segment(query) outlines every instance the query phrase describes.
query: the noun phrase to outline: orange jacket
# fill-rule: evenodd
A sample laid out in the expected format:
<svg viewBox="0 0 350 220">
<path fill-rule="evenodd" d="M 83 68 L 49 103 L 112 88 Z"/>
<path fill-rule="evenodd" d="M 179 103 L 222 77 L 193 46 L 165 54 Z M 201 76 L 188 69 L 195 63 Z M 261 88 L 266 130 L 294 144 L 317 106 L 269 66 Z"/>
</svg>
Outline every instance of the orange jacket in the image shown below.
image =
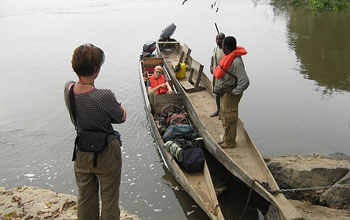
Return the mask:
<svg viewBox="0 0 350 220">
<path fill-rule="evenodd" d="M 165 78 L 163 74 L 161 74 L 158 78 L 157 80 L 154 75 L 153 75 L 149 77 L 150 83 L 152 89 L 156 87 L 161 84 L 166 83 L 166 82 Z M 161 87 L 157 90 L 156 91 L 157 96 L 159 94 L 167 93 L 168 89 L 167 87 Z"/>
<path fill-rule="evenodd" d="M 233 51 L 228 55 L 223 54 L 218 65 L 216 67 L 214 71 L 214 74 L 217 79 L 220 79 L 226 72 L 232 63 L 235 58 L 247 54 L 247 52 L 244 47 L 237 46 L 235 50 Z"/>
</svg>

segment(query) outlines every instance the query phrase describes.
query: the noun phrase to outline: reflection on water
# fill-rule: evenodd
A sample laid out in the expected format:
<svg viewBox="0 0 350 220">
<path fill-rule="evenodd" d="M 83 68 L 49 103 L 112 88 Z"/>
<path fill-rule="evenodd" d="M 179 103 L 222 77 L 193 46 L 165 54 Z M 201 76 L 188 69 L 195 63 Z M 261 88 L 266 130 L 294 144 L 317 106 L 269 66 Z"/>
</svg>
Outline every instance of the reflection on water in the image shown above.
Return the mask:
<svg viewBox="0 0 350 220">
<path fill-rule="evenodd" d="M 295 52 L 301 67 L 300 72 L 305 75 L 305 78 L 316 81 L 317 85 L 321 87 L 323 94 L 332 95 L 333 92 L 350 91 L 350 64 L 349 60 L 350 56 L 350 13 L 327 13 L 311 14 L 310 12 L 302 10 L 290 10 L 289 14 L 288 29 L 289 45 Z"/>
<path fill-rule="evenodd" d="M 176 197 L 180 204 L 184 214 L 186 215 L 187 220 L 198 220 L 196 219 L 205 220 L 210 220 L 210 219 L 197 203 L 195 202 L 177 182 L 171 174 L 166 168 L 167 167 L 163 166 L 165 174 L 162 178 L 162 182 L 167 185 L 172 189 L 173 189 L 175 197 Z"/>
<path fill-rule="evenodd" d="M 254 191 L 250 192 L 250 188 L 237 178 L 235 177 L 205 149 L 204 152 L 208 166 L 210 172 L 212 177 L 214 187 L 217 192 L 219 204 L 225 218 L 226 219 L 236 219 L 259 220 L 263 220 L 264 216 L 267 212 L 269 204 L 259 195 Z"/>
</svg>

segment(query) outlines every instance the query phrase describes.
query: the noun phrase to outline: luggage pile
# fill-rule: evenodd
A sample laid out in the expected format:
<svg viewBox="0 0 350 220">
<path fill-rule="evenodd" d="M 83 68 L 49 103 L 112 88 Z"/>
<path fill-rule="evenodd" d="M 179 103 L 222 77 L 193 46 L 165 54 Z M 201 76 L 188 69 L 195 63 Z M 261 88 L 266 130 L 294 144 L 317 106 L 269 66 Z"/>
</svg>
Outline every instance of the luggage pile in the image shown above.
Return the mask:
<svg viewBox="0 0 350 220">
<path fill-rule="evenodd" d="M 174 158 L 182 169 L 183 169 L 187 172 L 197 172 L 202 170 L 204 166 L 204 155 L 201 148 L 202 144 L 202 140 L 194 128 L 190 123 L 188 119 L 186 111 L 179 105 L 172 104 L 164 107 L 161 112 L 160 125 L 160 133 L 162 134 L 162 138 L 165 143 L 164 147 Z"/>
</svg>

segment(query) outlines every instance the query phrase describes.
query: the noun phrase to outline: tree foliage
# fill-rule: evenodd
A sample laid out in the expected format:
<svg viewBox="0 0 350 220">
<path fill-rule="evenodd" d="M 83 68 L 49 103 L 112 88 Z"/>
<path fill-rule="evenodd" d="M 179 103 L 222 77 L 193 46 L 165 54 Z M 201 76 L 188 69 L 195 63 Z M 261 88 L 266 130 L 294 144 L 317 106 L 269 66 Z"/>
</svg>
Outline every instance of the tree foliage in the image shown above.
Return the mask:
<svg viewBox="0 0 350 220">
<path fill-rule="evenodd" d="M 298 6 L 305 6 L 312 10 L 313 11 L 327 11 L 325 10 L 334 11 L 350 11 L 350 0 L 272 0 L 273 5 L 274 4 L 284 4 Z M 211 8 L 216 10 L 218 13 L 220 0 L 215 0 L 211 6 Z M 183 4 L 188 0 L 183 0 L 182 4 Z"/>
<path fill-rule="evenodd" d="M 299 7 L 304 7 L 308 8 L 312 11 L 316 12 L 321 11 L 350 11 L 350 0 L 272 0 L 272 4 L 277 5 L 291 5 Z"/>
<path fill-rule="evenodd" d="M 310 0 L 310 4 L 309 5 L 310 9 L 314 11 L 327 10 L 333 10 L 337 11 L 342 10 L 349 10 L 350 8 L 350 0 Z"/>
</svg>

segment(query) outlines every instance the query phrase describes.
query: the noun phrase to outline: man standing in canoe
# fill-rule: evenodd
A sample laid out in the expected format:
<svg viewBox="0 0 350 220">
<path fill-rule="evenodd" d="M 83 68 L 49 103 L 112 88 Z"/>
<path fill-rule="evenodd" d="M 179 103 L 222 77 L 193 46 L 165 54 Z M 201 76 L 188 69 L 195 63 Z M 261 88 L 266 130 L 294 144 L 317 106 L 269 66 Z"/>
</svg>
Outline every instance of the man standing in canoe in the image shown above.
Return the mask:
<svg viewBox="0 0 350 220">
<path fill-rule="evenodd" d="M 218 33 L 216 36 L 216 42 L 217 46 L 214 49 L 213 54 L 211 60 L 210 68 L 210 72 L 213 74 L 215 69 L 219 62 L 223 54 L 223 41 L 225 37 L 226 36 L 222 33 Z M 210 117 L 215 117 L 219 115 L 220 113 L 220 96 L 216 94 L 215 95 L 217 110 L 210 115 Z M 217 84 L 217 80 L 215 76 L 213 75 L 213 81 L 212 79 L 213 86 L 213 90 L 214 92 L 214 88 Z"/>
<path fill-rule="evenodd" d="M 238 116 L 238 107 L 239 103 L 244 91 L 248 88 L 249 84 L 249 79 L 245 70 L 244 64 L 241 56 L 247 54 L 246 50 L 242 47 L 236 46 L 237 43 L 235 38 L 233 36 L 229 36 L 224 39 L 223 44 L 223 50 L 224 54 L 221 59 L 218 65 L 214 71 L 214 75 L 218 80 L 218 86 L 222 91 L 222 95 L 220 100 L 221 114 L 223 123 L 224 131 L 223 141 L 218 144 L 223 148 L 232 148 L 236 147 L 236 135 Z"/>
</svg>

